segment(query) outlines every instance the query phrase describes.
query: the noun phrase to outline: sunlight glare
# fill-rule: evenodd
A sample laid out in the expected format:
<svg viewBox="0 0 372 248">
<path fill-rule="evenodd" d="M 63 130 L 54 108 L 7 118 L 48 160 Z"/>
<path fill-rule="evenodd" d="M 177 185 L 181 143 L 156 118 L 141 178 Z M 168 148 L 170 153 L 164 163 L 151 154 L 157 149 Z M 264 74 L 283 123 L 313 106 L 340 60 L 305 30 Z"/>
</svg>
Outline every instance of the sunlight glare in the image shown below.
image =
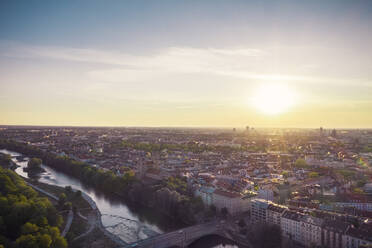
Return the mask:
<svg viewBox="0 0 372 248">
<path fill-rule="evenodd" d="M 258 88 L 252 100 L 253 106 L 264 114 L 273 115 L 279 114 L 289 110 L 293 106 L 295 102 L 295 98 L 294 91 L 285 85 L 279 84 L 261 84 Z"/>
</svg>

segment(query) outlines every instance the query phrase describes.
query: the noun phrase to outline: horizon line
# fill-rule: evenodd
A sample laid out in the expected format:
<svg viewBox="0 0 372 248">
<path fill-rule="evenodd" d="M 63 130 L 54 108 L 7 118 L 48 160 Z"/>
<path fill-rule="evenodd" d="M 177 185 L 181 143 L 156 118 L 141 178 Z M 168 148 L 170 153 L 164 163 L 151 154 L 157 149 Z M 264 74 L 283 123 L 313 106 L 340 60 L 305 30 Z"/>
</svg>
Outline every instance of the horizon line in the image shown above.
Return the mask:
<svg viewBox="0 0 372 248">
<path fill-rule="evenodd" d="M 152 129 L 160 128 L 162 129 L 166 128 L 173 129 L 235 129 L 237 130 L 246 129 L 246 126 L 161 126 L 150 126 L 124 125 L 120 126 L 114 125 L 107 125 L 109 126 L 103 125 L 47 125 L 43 124 L 39 125 L 30 124 L 20 124 L 22 125 L 14 124 L 0 124 L 0 128 L 7 127 L 39 127 L 46 128 L 51 127 L 51 128 L 55 127 L 78 128 L 142 128 L 147 129 L 145 128 Z M 249 126 L 250 128 L 257 129 L 303 129 L 301 130 L 310 129 L 315 129 L 323 128 L 323 130 L 330 130 L 334 129 L 337 130 L 372 130 L 372 127 L 330 127 L 328 128 L 323 126 L 315 127 L 278 127 L 256 126 Z"/>
</svg>

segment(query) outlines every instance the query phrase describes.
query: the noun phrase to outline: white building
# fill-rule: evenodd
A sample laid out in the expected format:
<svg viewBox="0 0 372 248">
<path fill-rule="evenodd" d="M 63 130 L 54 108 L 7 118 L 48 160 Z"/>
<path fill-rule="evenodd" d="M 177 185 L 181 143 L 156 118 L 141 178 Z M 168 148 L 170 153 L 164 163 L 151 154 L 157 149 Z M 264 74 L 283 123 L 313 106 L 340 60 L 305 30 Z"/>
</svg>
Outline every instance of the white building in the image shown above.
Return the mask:
<svg viewBox="0 0 372 248">
<path fill-rule="evenodd" d="M 267 210 L 271 202 L 263 199 L 255 199 L 251 201 L 251 221 L 254 223 L 265 223 L 267 220 Z"/>
<path fill-rule="evenodd" d="M 247 211 L 250 209 L 250 199 L 245 198 L 241 195 L 237 193 L 234 193 L 225 191 L 218 189 L 216 189 L 213 193 L 213 203 L 219 211 L 223 208 L 227 209 L 229 214 L 233 215 Z"/>
<path fill-rule="evenodd" d="M 350 225 L 344 222 L 340 221 L 327 219 L 324 224 L 323 226 L 322 235 L 322 245 L 329 248 L 343 248 L 343 239 L 344 235 L 350 226 Z"/>
<path fill-rule="evenodd" d="M 203 201 L 205 205 L 209 206 L 214 205 L 219 211 L 224 208 L 226 208 L 229 214 L 233 215 L 244 212 L 250 210 L 250 204 L 252 197 L 242 196 L 241 194 L 225 191 L 218 189 L 213 188 L 215 187 L 201 187 L 195 191 L 195 196 L 200 196 Z"/>
<path fill-rule="evenodd" d="M 372 246 L 372 225 L 370 224 L 363 224 L 357 229 L 352 227 L 348 229 L 346 233 L 343 237 L 343 247 L 348 248 L 358 248 L 362 245 L 366 246 L 367 245 Z"/>
<path fill-rule="evenodd" d="M 256 197 L 269 201 L 274 201 L 274 191 L 271 185 L 269 186 L 264 186 L 258 190 L 258 196 Z"/>
<path fill-rule="evenodd" d="M 343 208 L 354 208 L 359 210 L 364 211 L 372 212 L 372 202 L 365 201 L 361 200 L 352 200 L 354 201 L 346 202 L 336 202 L 335 205 L 336 207 Z"/>
<path fill-rule="evenodd" d="M 323 220 L 309 215 L 303 215 L 301 221 L 301 228 L 302 244 L 306 246 L 307 247 L 311 247 L 315 246 L 317 247 L 321 246 L 322 242 L 322 228 Z"/>
<path fill-rule="evenodd" d="M 281 223 L 282 235 L 290 240 L 297 242 L 302 244 L 304 241 L 303 235 L 302 234 L 301 221 L 304 215 L 292 210 L 288 210 L 283 213 L 281 220 Z"/>
<path fill-rule="evenodd" d="M 267 223 L 276 225 L 281 226 L 281 217 L 284 212 L 284 211 L 288 209 L 286 206 L 270 203 L 267 209 L 266 217 L 266 221 Z"/>
</svg>

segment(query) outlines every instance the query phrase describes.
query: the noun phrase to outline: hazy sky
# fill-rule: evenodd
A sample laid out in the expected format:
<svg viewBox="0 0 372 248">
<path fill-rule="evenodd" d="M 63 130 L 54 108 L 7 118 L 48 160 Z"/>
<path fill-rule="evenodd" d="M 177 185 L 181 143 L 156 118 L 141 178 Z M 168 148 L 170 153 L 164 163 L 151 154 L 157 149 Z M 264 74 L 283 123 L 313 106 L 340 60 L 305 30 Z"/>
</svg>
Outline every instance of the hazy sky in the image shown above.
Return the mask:
<svg viewBox="0 0 372 248">
<path fill-rule="evenodd" d="M 372 127 L 372 1 L 343 1 L 339 0 L 327 1 L 174 1 L 13 1 L 2 0 L 0 4 L 0 124 L 65 125 L 156 126 L 230 126 L 241 127 L 246 125 L 260 127 Z M 284 112 L 276 115 L 267 115 L 251 104 L 259 86 L 273 84 L 287 87 L 295 96 L 294 104 Z"/>
</svg>

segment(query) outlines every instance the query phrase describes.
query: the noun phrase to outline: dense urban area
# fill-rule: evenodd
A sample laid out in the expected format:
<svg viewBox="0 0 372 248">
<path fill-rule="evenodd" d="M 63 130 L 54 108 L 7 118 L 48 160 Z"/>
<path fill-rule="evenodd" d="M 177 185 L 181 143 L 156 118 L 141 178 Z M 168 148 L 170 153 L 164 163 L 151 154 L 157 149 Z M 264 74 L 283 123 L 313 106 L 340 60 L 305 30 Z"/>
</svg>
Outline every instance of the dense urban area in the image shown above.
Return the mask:
<svg viewBox="0 0 372 248">
<path fill-rule="evenodd" d="M 132 205 L 156 210 L 181 228 L 215 221 L 229 229 L 229 237 L 246 247 L 306 247 L 355 248 L 372 246 L 372 130 L 298 129 L 257 129 L 250 127 L 242 129 L 124 128 L 68 127 L 26 127 L 4 126 L 0 128 L 0 148 L 20 153 L 31 158 L 28 164 L 28 172 L 37 174 L 42 163 L 78 179 L 94 188 L 122 199 Z M 0 185 L 0 224 L 8 228 L 11 222 L 7 214 L 12 215 L 11 208 L 16 204 L 41 205 L 50 209 L 47 217 L 17 218 L 17 225 L 8 229 L 0 228 L 0 243 L 22 247 L 44 247 L 40 246 L 21 246 L 31 239 L 35 244 L 44 242 L 46 247 L 66 247 L 66 240 L 60 236 L 61 218 L 49 201 L 42 200 L 11 171 L 2 169 Z M 74 201 L 68 199 L 72 189 L 67 189 L 55 204 L 60 209 L 71 211 Z M 11 169 L 15 169 L 9 157 L 3 154 L 0 158 L 0 164 Z M 68 242 L 77 238 L 71 235 L 66 237 Z M 8 178 L 13 178 L 13 187 L 5 186 L 12 181 Z M 37 184 L 37 179 L 28 183 Z M 79 216 L 85 217 L 75 209 Z"/>
</svg>

